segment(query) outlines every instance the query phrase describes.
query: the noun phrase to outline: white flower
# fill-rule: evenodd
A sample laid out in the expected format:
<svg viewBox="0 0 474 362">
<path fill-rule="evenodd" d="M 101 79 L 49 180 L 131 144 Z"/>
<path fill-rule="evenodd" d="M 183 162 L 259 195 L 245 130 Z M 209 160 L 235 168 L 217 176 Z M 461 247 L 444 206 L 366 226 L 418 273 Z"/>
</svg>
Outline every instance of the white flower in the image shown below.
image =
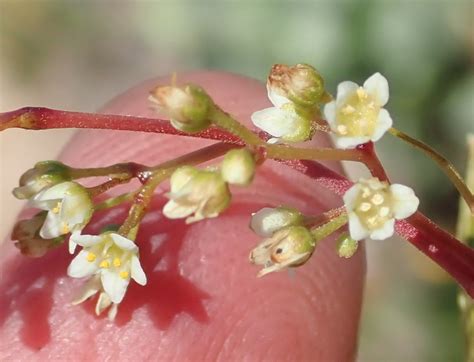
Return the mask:
<svg viewBox="0 0 474 362">
<path fill-rule="evenodd" d="M 293 225 L 300 225 L 303 221 L 303 217 L 298 210 L 286 207 L 278 207 L 276 208 L 262 208 L 257 212 L 252 214 L 250 225 L 250 227 L 257 235 L 264 237 L 270 237 L 277 231 L 283 228 Z"/>
<path fill-rule="evenodd" d="M 355 240 L 360 240 L 369 237 L 375 240 L 380 240 L 388 238 L 392 236 L 394 231 L 395 220 L 405 219 L 415 213 L 419 204 L 419 200 L 412 189 L 404 185 L 396 184 L 391 185 L 376 178 L 362 179 L 354 185 L 344 194 L 343 198 L 348 214 L 350 236 Z"/>
<path fill-rule="evenodd" d="M 68 268 L 68 276 L 78 278 L 88 277 L 96 275 L 100 276 L 101 287 L 111 302 L 117 304 L 121 302 L 125 294 L 131 278 L 141 285 L 145 285 L 147 282 L 146 276 L 140 264 L 138 256 L 138 247 L 134 242 L 116 233 L 105 233 L 98 236 L 88 235 L 72 235 L 73 241 L 83 247 L 79 254 L 74 258 Z M 91 287 L 86 298 L 96 293 L 100 289 Z"/>
<path fill-rule="evenodd" d="M 365 81 L 363 87 L 359 87 L 356 83 L 349 81 L 342 82 L 338 86 L 336 100 L 329 103 L 325 106 L 324 111 L 325 116 L 334 134 L 335 143 L 338 148 L 352 148 L 370 141 L 377 142 L 392 125 L 392 120 L 387 110 L 382 107 L 388 102 L 389 96 L 389 89 L 387 80 L 380 73 L 376 73 Z"/>
<path fill-rule="evenodd" d="M 251 119 L 254 125 L 268 133 L 274 137 L 267 142 L 271 143 L 279 142 L 281 140 L 291 142 L 299 142 L 309 140 L 312 134 L 311 120 L 298 113 L 295 104 L 283 96 L 278 94 L 267 85 L 268 97 L 275 107 L 268 108 L 255 112 L 251 115 Z"/>
<path fill-rule="evenodd" d="M 32 202 L 35 207 L 48 211 L 45 221 L 39 233 L 40 236 L 45 239 L 50 239 L 70 233 L 79 234 L 89 221 L 93 213 L 93 204 L 89 194 L 85 188 L 74 182 L 63 182 L 46 189 L 35 196 Z M 69 247 L 70 254 L 75 251 L 75 243 L 70 240 Z"/>
<path fill-rule="evenodd" d="M 218 216 L 221 212 L 227 208 L 230 202 L 231 195 L 227 184 L 219 173 L 214 171 L 200 170 L 190 166 L 184 166 L 177 169 L 172 175 L 170 179 L 171 190 L 168 196 L 170 200 L 163 208 L 163 214 L 170 219 L 187 218 L 186 223 L 190 223 L 199 221 L 205 218 L 213 218 Z"/>
<path fill-rule="evenodd" d="M 250 262 L 257 265 L 263 265 L 264 267 L 257 275 L 258 277 L 290 267 L 299 266 L 305 263 L 310 257 L 315 249 L 316 243 L 310 231 L 305 226 L 290 226 L 279 230 L 270 237 L 265 239 L 255 248 L 251 252 L 249 256 Z"/>
</svg>

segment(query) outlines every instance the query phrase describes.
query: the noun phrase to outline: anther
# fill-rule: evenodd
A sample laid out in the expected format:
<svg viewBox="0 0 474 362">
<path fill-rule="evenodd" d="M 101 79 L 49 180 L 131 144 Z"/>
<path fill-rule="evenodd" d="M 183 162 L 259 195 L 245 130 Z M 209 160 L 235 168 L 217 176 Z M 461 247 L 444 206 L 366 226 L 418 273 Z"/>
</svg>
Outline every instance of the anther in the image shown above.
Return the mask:
<svg viewBox="0 0 474 362">
<path fill-rule="evenodd" d="M 384 198 L 382 194 L 378 193 L 377 193 L 372 196 L 371 201 L 374 205 L 380 205 L 384 202 Z"/>
<path fill-rule="evenodd" d="M 95 253 L 89 252 L 86 257 L 86 258 L 88 262 L 92 262 L 96 260 L 96 255 L 94 254 Z"/>
</svg>

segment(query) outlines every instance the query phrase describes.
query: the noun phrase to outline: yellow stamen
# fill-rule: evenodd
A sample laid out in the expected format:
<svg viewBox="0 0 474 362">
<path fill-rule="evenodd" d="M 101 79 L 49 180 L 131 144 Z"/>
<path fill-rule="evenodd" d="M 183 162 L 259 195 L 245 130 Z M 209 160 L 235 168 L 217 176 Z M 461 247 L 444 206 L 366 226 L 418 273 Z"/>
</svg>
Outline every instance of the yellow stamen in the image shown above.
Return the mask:
<svg viewBox="0 0 474 362">
<path fill-rule="evenodd" d="M 113 263 L 114 266 L 116 267 L 120 267 L 121 265 L 121 260 L 118 258 L 114 258 Z"/>
<path fill-rule="evenodd" d="M 368 95 L 367 94 L 365 90 L 361 87 L 359 87 L 356 92 L 359 99 L 362 100 L 366 99 Z"/>
<path fill-rule="evenodd" d="M 62 233 L 64 234 L 68 234 L 70 232 L 70 228 L 69 228 L 68 224 L 64 223 L 62 225 Z"/>
<path fill-rule="evenodd" d="M 123 279 L 127 279 L 129 276 L 129 272 L 125 271 L 123 271 L 119 273 L 119 276 Z"/>
<path fill-rule="evenodd" d="M 346 126 L 342 125 L 338 125 L 337 128 L 338 133 L 342 135 L 346 135 L 348 133 L 347 128 Z"/>
<path fill-rule="evenodd" d="M 51 212 L 55 213 L 53 214 L 58 214 L 60 211 L 62 202 L 58 202 L 56 206 L 52 209 L 51 208 Z"/>
<path fill-rule="evenodd" d="M 363 212 L 369 211 L 370 210 L 372 206 L 371 204 L 367 202 L 363 202 L 359 207 L 359 210 Z"/>
<path fill-rule="evenodd" d="M 384 217 L 388 216 L 388 215 L 390 211 L 391 210 L 387 207 L 381 207 L 379 211 L 379 215 L 382 217 Z"/>
<path fill-rule="evenodd" d="M 96 260 L 96 255 L 94 253 L 90 252 L 86 255 L 88 256 L 86 257 L 88 262 L 92 262 Z"/>
<path fill-rule="evenodd" d="M 346 105 L 342 110 L 343 115 L 344 114 L 347 115 L 354 113 L 355 109 L 355 108 L 350 105 Z"/>
<path fill-rule="evenodd" d="M 108 260 L 104 260 L 98 265 L 102 268 L 109 268 L 110 266 L 110 264 Z"/>
<path fill-rule="evenodd" d="M 376 195 L 375 193 L 371 199 L 371 202 L 375 205 L 380 205 L 384 202 L 384 198 L 382 194 L 376 193 Z"/>
</svg>

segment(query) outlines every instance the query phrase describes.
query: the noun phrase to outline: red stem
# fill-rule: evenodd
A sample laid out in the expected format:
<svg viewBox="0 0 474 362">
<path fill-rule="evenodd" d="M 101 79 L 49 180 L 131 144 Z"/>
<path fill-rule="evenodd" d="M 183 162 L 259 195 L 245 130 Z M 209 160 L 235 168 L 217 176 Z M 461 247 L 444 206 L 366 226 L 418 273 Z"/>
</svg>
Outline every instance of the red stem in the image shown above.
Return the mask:
<svg viewBox="0 0 474 362">
<path fill-rule="evenodd" d="M 63 111 L 39 107 L 26 107 L 10 112 L 0 113 L 0 131 L 9 128 L 21 128 L 35 130 L 66 128 L 106 129 L 113 130 L 124 130 L 144 132 L 159 133 L 174 135 L 188 136 L 218 140 L 223 142 L 240 144 L 242 143 L 239 138 L 227 132 L 214 127 L 208 128 L 207 130 L 194 134 L 185 133 L 177 130 L 171 125 L 169 121 L 154 118 L 88 113 Z"/>
<path fill-rule="evenodd" d="M 238 138 L 231 134 L 216 128 L 211 128 L 203 132 L 191 135 L 178 131 L 171 126 L 168 121 L 163 120 L 129 116 L 122 116 L 60 111 L 43 108 L 26 107 L 15 111 L 0 114 L 0 130 L 14 127 L 29 129 L 76 128 L 86 128 L 124 130 L 159 133 L 214 139 L 229 143 L 243 144 Z M 418 212 L 408 219 L 396 223 L 396 232 L 410 242 L 454 277 L 472 298 L 474 296 L 474 250 L 461 243 L 451 235 L 440 228 L 430 220 Z M 352 184 L 348 179 L 317 162 L 302 160 L 289 161 L 285 160 L 281 162 L 314 179 L 324 187 L 338 195 L 343 195 Z M 382 180 L 389 180 L 376 154 L 372 143 L 359 147 L 365 154 L 364 161 L 372 174 Z"/>
</svg>

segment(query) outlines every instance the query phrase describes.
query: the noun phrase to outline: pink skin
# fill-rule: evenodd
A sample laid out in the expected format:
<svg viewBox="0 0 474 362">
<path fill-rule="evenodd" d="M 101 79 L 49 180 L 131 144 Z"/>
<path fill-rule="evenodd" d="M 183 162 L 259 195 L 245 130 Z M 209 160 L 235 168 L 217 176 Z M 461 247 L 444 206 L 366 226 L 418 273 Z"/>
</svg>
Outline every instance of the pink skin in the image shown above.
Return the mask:
<svg viewBox="0 0 474 362">
<path fill-rule="evenodd" d="M 68 304 L 84 282 L 66 277 L 66 268 L 72 257 L 67 254 L 66 247 L 61 247 L 38 259 L 23 258 L 10 242 L 5 243 L 1 252 L 0 347 L 0 360 L 105 360 L 270 360 L 300 360 L 343 361 L 354 359 L 355 355 L 365 269 L 365 255 L 362 249 L 350 260 L 339 259 L 334 250 L 334 240 L 323 240 L 308 263 L 298 269 L 294 278 L 284 271 L 256 279 L 258 268 L 249 264 L 248 253 L 260 239 L 248 229 L 250 213 L 268 205 L 289 204 L 309 213 L 318 213 L 340 205 L 340 199 L 321 188 L 308 178 L 280 164 L 268 161 L 260 169 L 254 183 L 248 188 L 235 188 L 232 206 L 218 218 L 201 222 L 185 227 L 182 220 L 172 221 L 164 219 L 159 211 L 165 201 L 163 194 L 167 188 L 160 188 L 152 209 L 146 217 L 138 237 L 143 265 L 148 278 L 148 285 L 144 288 L 132 282 L 114 323 L 93 314 L 94 300 L 75 307 Z M 106 131 L 80 131 L 60 156 L 62 160 L 76 167 L 101 166 L 124 161 L 134 161 L 151 165 L 211 143 L 204 140 L 162 135 Z M 252 111 L 270 106 L 264 87 L 259 82 L 227 73 L 201 72 L 179 76 L 179 82 L 192 82 L 204 86 L 219 105 L 248 125 Z M 156 85 L 169 83 L 169 77 L 149 81 L 124 93 L 107 104 L 103 112 L 153 117 L 154 113 L 146 100 L 148 91 Z M 119 223 L 126 215 L 126 207 L 108 212 L 102 212 L 94 218 L 87 231 L 94 233 L 108 223 Z M 327 139 L 318 136 L 317 142 L 327 144 Z"/>
</svg>

